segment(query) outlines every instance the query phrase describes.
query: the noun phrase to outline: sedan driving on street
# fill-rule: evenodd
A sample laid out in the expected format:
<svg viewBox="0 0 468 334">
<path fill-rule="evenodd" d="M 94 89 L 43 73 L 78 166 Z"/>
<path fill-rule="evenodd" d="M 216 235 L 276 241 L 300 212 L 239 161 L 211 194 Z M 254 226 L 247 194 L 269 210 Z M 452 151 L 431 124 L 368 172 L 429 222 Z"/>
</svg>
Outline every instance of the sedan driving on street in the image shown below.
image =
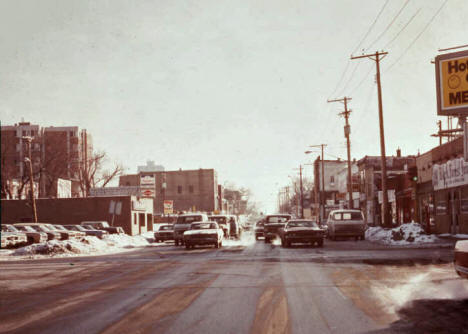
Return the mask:
<svg viewBox="0 0 468 334">
<path fill-rule="evenodd" d="M 190 230 L 184 231 L 184 242 L 187 249 L 192 248 L 196 245 L 206 245 L 213 244 L 216 249 L 222 246 L 223 237 L 224 235 L 223 231 L 216 222 L 206 221 L 202 222 L 191 223 Z"/>
<path fill-rule="evenodd" d="M 367 228 L 364 218 L 360 210 L 334 210 L 330 212 L 327 223 L 328 229 L 328 235 L 330 239 L 334 240 L 338 237 L 355 237 L 357 241 L 358 239 L 365 240 L 365 232 Z"/>
<path fill-rule="evenodd" d="M 160 225 L 159 229 L 154 234 L 155 243 L 156 242 L 163 242 L 167 241 L 174 240 L 174 229 L 172 224 L 162 224 L 164 225 Z"/>
<path fill-rule="evenodd" d="M 276 238 L 280 232 L 281 228 L 282 230 L 286 224 L 292 217 L 291 215 L 287 214 L 278 214 L 274 215 L 267 215 L 265 219 L 264 230 L 265 243 L 270 243 L 271 241 L 272 240 Z"/>
<path fill-rule="evenodd" d="M 256 240 L 259 240 L 260 237 L 264 237 L 264 219 L 260 220 L 261 221 L 256 222 L 254 229 L 255 237 Z"/>
<path fill-rule="evenodd" d="M 316 222 L 311 220 L 302 220 L 290 220 L 283 229 L 280 233 L 281 241 L 281 245 L 284 247 L 290 247 L 294 243 L 309 243 L 312 245 L 316 244 L 320 247 L 322 247 L 324 242 L 325 232 L 322 228 L 320 228 Z"/>
</svg>

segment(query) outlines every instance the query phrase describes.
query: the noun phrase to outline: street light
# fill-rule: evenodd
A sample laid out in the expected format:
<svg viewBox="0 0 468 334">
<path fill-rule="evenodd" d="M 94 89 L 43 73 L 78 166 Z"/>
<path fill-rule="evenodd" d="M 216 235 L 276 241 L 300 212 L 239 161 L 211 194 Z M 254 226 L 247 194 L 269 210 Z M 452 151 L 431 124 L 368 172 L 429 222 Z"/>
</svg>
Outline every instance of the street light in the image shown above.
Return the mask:
<svg viewBox="0 0 468 334">
<path fill-rule="evenodd" d="M 32 137 L 24 136 L 21 138 L 26 142 L 28 151 L 28 156 L 24 160 L 25 163 L 28 163 L 29 167 L 29 171 L 30 191 L 30 195 L 32 207 L 32 212 L 34 221 L 36 224 L 38 220 L 37 217 L 37 212 L 35 199 L 34 194 L 34 190 L 33 171 L 32 164 L 31 145 Z"/>
</svg>

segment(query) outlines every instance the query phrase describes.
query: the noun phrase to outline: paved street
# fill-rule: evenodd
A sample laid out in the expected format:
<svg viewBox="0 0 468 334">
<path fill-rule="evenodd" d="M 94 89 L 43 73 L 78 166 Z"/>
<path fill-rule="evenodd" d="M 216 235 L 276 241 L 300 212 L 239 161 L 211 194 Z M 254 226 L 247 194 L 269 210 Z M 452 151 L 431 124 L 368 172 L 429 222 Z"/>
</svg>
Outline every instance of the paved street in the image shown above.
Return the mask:
<svg viewBox="0 0 468 334">
<path fill-rule="evenodd" d="M 466 317 L 468 296 L 456 301 L 449 293 L 468 291 L 467 283 L 456 276 L 450 263 L 453 254 L 450 247 L 423 249 L 391 249 L 364 241 L 327 241 L 324 248 L 296 247 L 287 249 L 246 238 L 241 242 L 229 241 L 222 249 L 204 248 L 189 250 L 169 244 L 161 246 L 148 247 L 124 254 L 76 258 L 58 258 L 0 263 L 0 333 L 350 333 L 425 332 L 445 328 L 445 332 L 461 333 Z M 404 305 L 414 296 L 419 299 L 418 303 Z M 437 294 L 448 293 L 441 302 Z"/>
</svg>

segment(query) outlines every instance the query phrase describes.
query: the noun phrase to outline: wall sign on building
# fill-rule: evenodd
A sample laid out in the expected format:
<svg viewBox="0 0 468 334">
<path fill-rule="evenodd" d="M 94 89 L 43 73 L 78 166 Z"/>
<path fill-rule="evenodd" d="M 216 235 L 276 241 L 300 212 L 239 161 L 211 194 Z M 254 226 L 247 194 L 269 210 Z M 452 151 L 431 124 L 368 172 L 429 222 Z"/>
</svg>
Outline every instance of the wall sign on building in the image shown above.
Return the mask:
<svg viewBox="0 0 468 334">
<path fill-rule="evenodd" d="M 432 181 L 434 190 L 438 190 L 461 186 L 468 184 L 468 163 L 462 158 L 458 158 L 450 160 L 443 164 L 436 164 L 432 166 L 433 175 L 432 176 Z"/>
<path fill-rule="evenodd" d="M 154 187 L 155 185 L 155 176 L 153 175 L 141 175 L 140 180 L 140 186 L 143 187 Z"/>
</svg>

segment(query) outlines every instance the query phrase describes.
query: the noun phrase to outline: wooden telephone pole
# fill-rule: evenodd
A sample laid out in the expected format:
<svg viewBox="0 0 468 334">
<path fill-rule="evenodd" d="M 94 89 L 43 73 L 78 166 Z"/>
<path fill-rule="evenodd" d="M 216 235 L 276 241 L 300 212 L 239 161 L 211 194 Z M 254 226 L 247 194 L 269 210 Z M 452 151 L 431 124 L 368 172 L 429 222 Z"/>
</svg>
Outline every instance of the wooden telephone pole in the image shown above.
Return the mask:
<svg viewBox="0 0 468 334">
<path fill-rule="evenodd" d="M 345 98 L 331 100 L 327 100 L 328 103 L 337 102 L 343 102 L 345 110 L 338 115 L 344 116 L 345 120 L 344 134 L 347 141 L 347 149 L 348 171 L 348 180 L 347 185 L 348 189 L 349 199 L 348 205 L 349 209 L 353 209 L 353 205 L 352 176 L 351 164 L 350 145 L 350 134 L 349 115 L 352 111 L 347 109 L 347 103 L 352 99 L 348 97 L 343 97 Z"/>
<path fill-rule="evenodd" d="M 382 180 L 381 184 L 382 190 L 382 225 L 386 227 L 390 227 L 392 223 L 391 221 L 388 198 L 387 185 L 387 178 L 386 157 L 385 148 L 384 125 L 383 117 L 382 94 L 381 90 L 380 67 L 380 62 L 389 52 L 378 52 L 378 51 L 373 54 L 366 54 L 359 56 L 351 56 L 351 60 L 363 58 L 369 58 L 375 61 L 376 65 L 376 77 L 378 92 L 379 121 L 380 135 L 381 159 Z"/>
</svg>

